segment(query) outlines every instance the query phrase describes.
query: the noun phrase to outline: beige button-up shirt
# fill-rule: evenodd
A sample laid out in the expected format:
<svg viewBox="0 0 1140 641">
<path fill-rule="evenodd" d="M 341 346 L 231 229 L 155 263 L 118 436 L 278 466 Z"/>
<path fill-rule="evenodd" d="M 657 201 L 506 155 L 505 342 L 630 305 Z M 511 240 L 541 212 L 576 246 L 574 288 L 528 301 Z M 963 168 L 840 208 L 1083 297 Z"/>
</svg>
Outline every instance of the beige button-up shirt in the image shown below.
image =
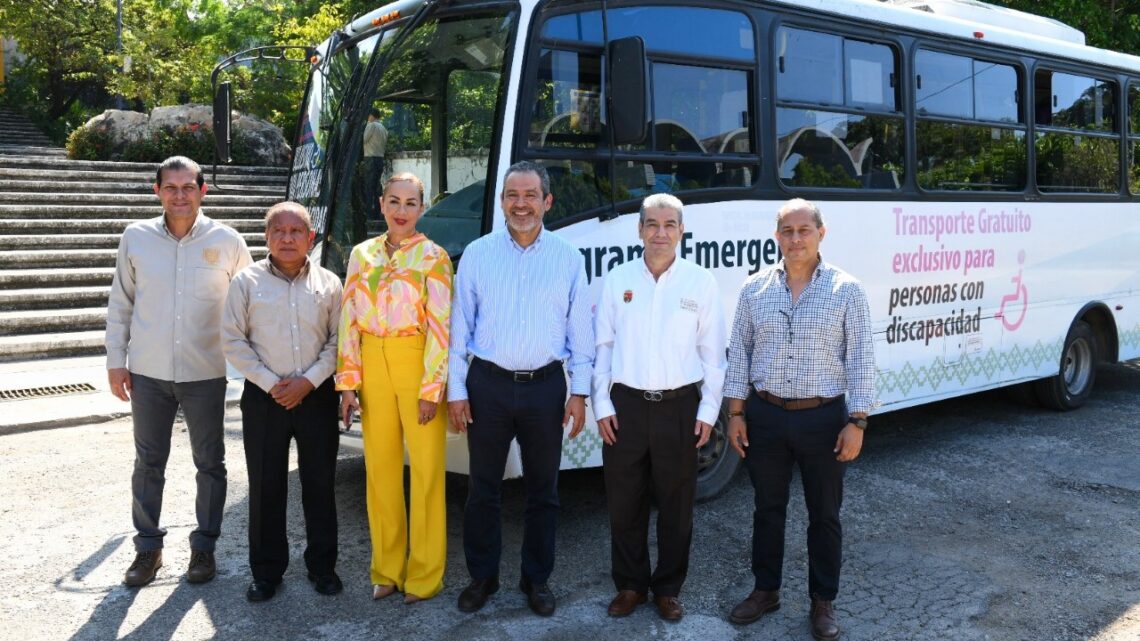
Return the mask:
<svg viewBox="0 0 1140 641">
<path fill-rule="evenodd" d="M 166 381 L 187 382 L 225 377 L 226 368 L 221 346 L 220 321 L 230 279 L 253 261 L 244 240 L 233 228 L 216 222 L 200 212 L 187 236 L 179 239 L 169 233 L 163 216 L 129 225 L 121 237 L 112 287 L 109 298 L 105 343 L 108 369 L 128 367 L 131 372 Z"/>
<path fill-rule="evenodd" d="M 332 272 L 309 262 L 295 278 L 290 280 L 266 258 L 251 265 L 238 274 L 230 284 L 222 326 L 224 353 L 229 362 L 249 380 L 268 393 L 277 382 L 284 378 L 303 376 L 316 388 L 335 373 L 338 328 L 343 287 L 339 278 Z"/>
</svg>

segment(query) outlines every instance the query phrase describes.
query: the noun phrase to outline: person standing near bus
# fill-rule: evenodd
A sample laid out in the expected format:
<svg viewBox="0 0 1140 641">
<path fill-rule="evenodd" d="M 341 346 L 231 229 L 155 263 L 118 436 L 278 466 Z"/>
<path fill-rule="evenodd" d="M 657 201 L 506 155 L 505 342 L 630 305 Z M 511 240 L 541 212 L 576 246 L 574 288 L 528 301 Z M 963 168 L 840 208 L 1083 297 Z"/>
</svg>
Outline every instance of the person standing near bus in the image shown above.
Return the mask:
<svg viewBox="0 0 1140 641">
<path fill-rule="evenodd" d="M 603 447 L 603 465 L 611 530 L 612 577 L 618 592 L 607 610 L 611 617 L 627 616 L 653 592 L 659 616 L 666 621 L 678 621 L 684 616 L 679 594 L 687 574 L 692 536 L 697 473 L 697 450 L 708 442 L 719 412 L 725 372 L 725 320 L 715 278 L 707 269 L 677 257 L 676 248 L 684 232 L 681 201 L 670 194 L 654 194 L 642 201 L 638 231 L 644 246 L 643 259 L 616 266 L 605 278 L 595 318 L 596 350 L 592 397 Z M 657 567 L 651 572 L 647 540 L 651 498 L 657 503 Z"/>
<path fill-rule="evenodd" d="M 382 214 L 377 189 L 383 176 L 387 143 L 389 135 L 387 130 L 380 121 L 380 111 L 374 107 L 369 113 L 363 134 L 364 176 L 364 197 L 367 217 L 371 220 L 380 221 Z"/>
<path fill-rule="evenodd" d="M 367 478 L 366 498 L 372 549 L 370 571 L 373 599 L 383 599 L 401 590 L 407 605 L 434 597 L 443 587 L 447 541 L 445 488 L 446 458 L 446 421 L 442 407 L 448 368 L 449 316 L 451 312 L 452 264 L 447 253 L 415 228 L 425 209 L 423 183 L 412 173 L 397 173 L 388 179 L 381 199 L 388 232 L 354 247 L 348 264 L 339 340 L 336 385 L 341 394 L 341 412 L 345 425 L 351 425 L 352 411 L 360 411 Z M 405 444 L 410 472 L 410 508 L 405 504 L 404 479 Z"/>
<path fill-rule="evenodd" d="M 337 556 L 337 520 L 335 504 L 335 477 L 339 435 L 337 424 L 337 397 L 332 376 L 336 365 L 337 330 L 342 289 L 339 277 L 308 259 L 315 234 L 308 211 L 298 203 L 282 201 L 266 212 L 266 240 L 270 255 L 241 271 L 230 284 L 223 320 L 223 349 L 228 360 L 246 379 L 241 401 L 243 440 L 249 478 L 249 561 L 253 579 L 245 594 L 251 602 L 263 602 L 274 596 L 290 560 L 286 528 L 290 440 L 296 439 L 307 545 L 304 556 L 309 578 L 318 594 L 335 595 L 344 589 L 335 571 Z"/>
<path fill-rule="evenodd" d="M 729 363 L 724 392 L 729 401 L 729 441 L 746 464 L 755 493 L 752 547 L 753 592 L 732 610 L 729 620 L 745 625 L 778 608 L 783 560 L 785 520 L 793 466 L 800 468 L 809 522 L 807 531 L 811 633 L 816 640 L 830 641 L 840 636 L 832 604 L 838 593 L 842 551 L 840 515 L 845 468 L 861 451 L 867 415 L 873 407 L 875 368 L 869 308 L 865 289 L 855 278 L 821 259 L 819 247 L 827 231 L 818 206 L 800 198 L 788 201 L 777 213 L 775 234 L 784 258 L 746 281 L 740 292 L 728 352 Z"/>
<path fill-rule="evenodd" d="M 523 161 L 508 167 L 500 200 L 508 229 L 485 235 L 467 246 L 456 279 L 448 392 L 451 426 L 467 435 L 469 455 L 469 489 L 464 518 L 464 550 L 471 581 L 458 597 L 459 610 L 477 612 L 498 589 L 501 548 L 501 487 L 511 440 L 518 440 L 527 495 L 519 588 L 536 614 L 552 616 L 556 603 L 547 581 L 553 572 L 558 502 L 557 483 L 561 459 L 564 426 L 571 425 L 570 439 L 583 429 L 594 353 L 591 304 L 587 299 L 587 282 L 581 254 L 573 245 L 543 228 L 543 217 L 553 204 L 548 173 L 540 164 Z M 566 372 L 569 376 L 571 395 L 567 401 Z"/>
<path fill-rule="evenodd" d="M 136 587 L 151 583 L 162 564 L 164 529 L 159 526 L 166 467 L 176 413 L 180 407 L 184 414 L 197 473 L 196 528 L 190 535 L 191 556 L 186 579 L 192 583 L 208 582 L 217 574 L 213 550 L 220 531 L 226 493 L 223 422 L 227 371 L 222 349 L 220 323 L 230 280 L 252 261 L 244 240 L 234 229 L 210 219 L 199 210 L 207 189 L 200 166 L 191 159 L 175 155 L 159 164 L 154 188 L 164 215 L 129 225 L 121 237 L 108 307 L 106 337 L 108 377 L 112 394 L 131 403 L 136 458 L 131 479 L 135 558 L 123 579 L 126 585 Z"/>
</svg>

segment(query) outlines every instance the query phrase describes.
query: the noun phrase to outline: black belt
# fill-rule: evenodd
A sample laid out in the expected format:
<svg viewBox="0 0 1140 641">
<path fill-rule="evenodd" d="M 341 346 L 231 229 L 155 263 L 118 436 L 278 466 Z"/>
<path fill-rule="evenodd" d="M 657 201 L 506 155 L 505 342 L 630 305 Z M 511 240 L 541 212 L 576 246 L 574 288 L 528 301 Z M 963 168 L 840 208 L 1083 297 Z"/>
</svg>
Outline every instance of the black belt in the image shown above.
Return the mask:
<svg viewBox="0 0 1140 641">
<path fill-rule="evenodd" d="M 514 382 L 529 382 L 542 380 L 557 373 L 562 374 L 562 361 L 554 361 L 538 369 L 526 371 L 516 371 L 503 368 L 494 363 L 481 358 L 475 357 L 472 362 L 481 366 L 488 371 L 510 379 Z"/>
<path fill-rule="evenodd" d="M 788 411 L 794 411 L 812 409 L 834 402 L 843 398 L 843 395 L 832 397 L 814 397 L 795 399 L 785 399 L 775 395 L 765 390 L 757 390 L 756 395 L 764 401 Z"/>
<path fill-rule="evenodd" d="M 620 383 L 614 383 L 611 388 L 638 396 L 647 401 L 658 402 L 669 400 L 697 392 L 698 388 L 696 384 L 689 384 L 676 389 L 666 390 L 642 390 L 630 387 Z"/>
</svg>

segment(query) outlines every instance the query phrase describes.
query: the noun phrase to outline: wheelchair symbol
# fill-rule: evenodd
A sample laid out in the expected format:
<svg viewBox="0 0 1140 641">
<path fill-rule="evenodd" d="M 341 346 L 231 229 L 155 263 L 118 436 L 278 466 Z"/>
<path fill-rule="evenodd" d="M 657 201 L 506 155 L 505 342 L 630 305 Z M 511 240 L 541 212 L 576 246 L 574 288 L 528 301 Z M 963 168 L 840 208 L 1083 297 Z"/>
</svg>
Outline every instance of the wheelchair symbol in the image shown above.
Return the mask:
<svg viewBox="0 0 1140 641">
<path fill-rule="evenodd" d="M 1011 281 L 1016 287 L 1015 292 L 1002 297 L 1000 306 L 997 315 L 1005 328 L 1011 331 L 1016 331 L 1024 321 L 1028 306 L 1028 292 L 1022 278 L 1025 255 L 1025 250 L 1019 250 L 1018 257 L 1019 270 L 1016 276 L 1012 277 Z M 1016 312 L 1016 318 L 1006 312 L 1007 305 L 1020 308 Z"/>
</svg>

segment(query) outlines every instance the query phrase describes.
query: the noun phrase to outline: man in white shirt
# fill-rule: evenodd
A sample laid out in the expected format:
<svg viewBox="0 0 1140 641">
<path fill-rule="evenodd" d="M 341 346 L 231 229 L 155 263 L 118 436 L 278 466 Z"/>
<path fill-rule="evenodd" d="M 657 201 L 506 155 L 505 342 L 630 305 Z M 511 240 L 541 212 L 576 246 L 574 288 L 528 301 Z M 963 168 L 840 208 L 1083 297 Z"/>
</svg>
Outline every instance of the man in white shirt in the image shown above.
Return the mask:
<svg viewBox="0 0 1140 641">
<path fill-rule="evenodd" d="M 175 155 L 158 166 L 154 190 L 163 208 L 163 216 L 130 224 L 121 237 L 108 307 L 106 338 L 108 377 L 112 394 L 131 403 L 136 456 L 132 478 L 132 511 L 136 557 L 123 579 L 132 588 L 150 583 L 161 565 L 165 529 L 159 525 L 168 456 L 176 413 L 180 407 L 184 413 L 197 474 L 196 529 L 190 533 L 191 554 L 187 578 L 192 584 L 210 581 L 216 574 L 214 551 L 225 505 L 226 477 L 223 430 L 226 377 L 220 326 L 223 306 L 231 278 L 252 261 L 244 240 L 234 229 L 208 218 L 199 208 L 207 191 L 201 167 L 191 159 Z"/>
<path fill-rule="evenodd" d="M 627 616 L 653 592 L 660 617 L 668 621 L 680 621 L 684 611 L 678 597 L 688 569 L 697 473 L 697 450 L 707 442 L 719 412 L 726 366 L 726 327 L 716 281 L 710 272 L 694 263 L 676 258 L 676 248 L 683 234 L 682 201 L 669 194 L 653 194 L 642 202 L 638 230 L 644 245 L 643 259 L 622 264 L 606 276 L 595 319 L 596 355 L 592 397 L 603 446 L 603 464 L 611 526 L 612 576 L 618 592 L 607 610 L 614 617 Z M 658 506 L 658 563 L 651 575 L 647 540 L 651 496 Z"/>
<path fill-rule="evenodd" d="M 365 211 L 368 219 L 377 221 L 381 219 L 379 196 L 381 192 L 378 188 L 384 172 L 386 149 L 389 133 L 380 121 L 380 113 L 378 109 L 372 108 L 369 113 L 363 135 L 362 145 L 364 158 L 363 191 L 365 203 Z"/>
</svg>

